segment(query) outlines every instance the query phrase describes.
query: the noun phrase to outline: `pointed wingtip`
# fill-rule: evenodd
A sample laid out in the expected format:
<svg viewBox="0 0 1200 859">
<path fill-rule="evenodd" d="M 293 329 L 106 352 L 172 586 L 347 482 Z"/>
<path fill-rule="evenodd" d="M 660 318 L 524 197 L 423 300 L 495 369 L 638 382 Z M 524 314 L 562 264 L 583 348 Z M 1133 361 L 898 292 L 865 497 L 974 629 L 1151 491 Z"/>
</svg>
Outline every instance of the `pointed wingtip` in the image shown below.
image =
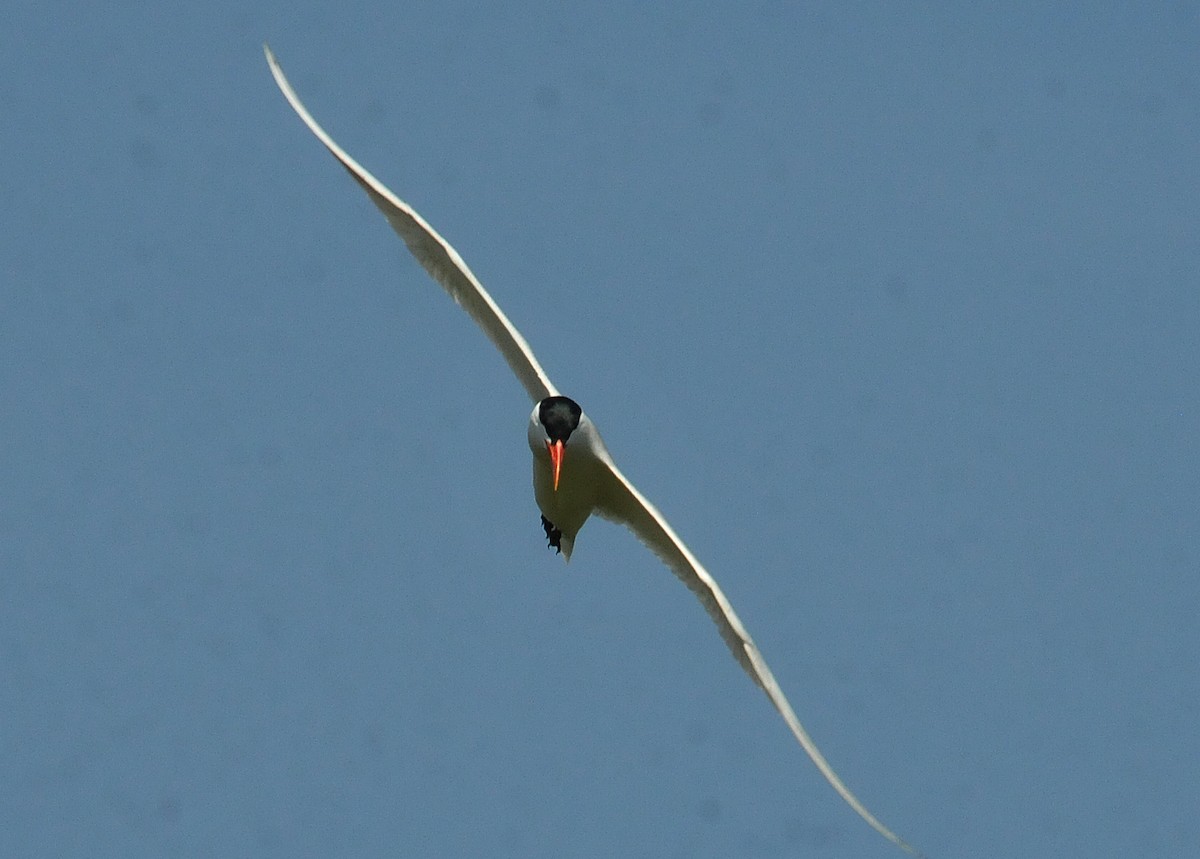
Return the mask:
<svg viewBox="0 0 1200 859">
<path fill-rule="evenodd" d="M 285 77 L 278 59 L 267 42 L 263 42 L 263 48 L 264 54 L 270 70 L 277 83 L 284 91 L 286 96 L 288 88 Z"/>
</svg>

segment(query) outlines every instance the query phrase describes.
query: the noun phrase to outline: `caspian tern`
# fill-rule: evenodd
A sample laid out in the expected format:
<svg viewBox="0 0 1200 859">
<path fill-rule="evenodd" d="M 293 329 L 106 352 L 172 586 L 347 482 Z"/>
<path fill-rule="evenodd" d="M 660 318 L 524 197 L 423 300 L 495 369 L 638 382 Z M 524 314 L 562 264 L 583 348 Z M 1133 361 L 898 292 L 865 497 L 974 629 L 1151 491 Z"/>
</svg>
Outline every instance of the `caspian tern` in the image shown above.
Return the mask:
<svg viewBox="0 0 1200 859">
<path fill-rule="evenodd" d="M 528 442 L 533 455 L 533 487 L 548 542 L 569 561 L 577 534 L 592 513 L 626 526 L 694 592 L 710 615 L 737 661 L 772 702 L 803 749 L 836 792 L 872 827 L 891 842 L 917 857 L 923 855 L 881 823 L 844 784 L 809 736 L 725 594 L 660 513 L 617 468 L 593 423 L 576 402 L 558 392 L 524 339 L 454 249 L 422 217 L 346 153 L 311 116 L 290 85 L 269 46 L 263 46 L 273 77 L 292 108 L 379 208 L 421 266 L 462 306 L 499 350 L 535 404 L 528 424 Z"/>
</svg>

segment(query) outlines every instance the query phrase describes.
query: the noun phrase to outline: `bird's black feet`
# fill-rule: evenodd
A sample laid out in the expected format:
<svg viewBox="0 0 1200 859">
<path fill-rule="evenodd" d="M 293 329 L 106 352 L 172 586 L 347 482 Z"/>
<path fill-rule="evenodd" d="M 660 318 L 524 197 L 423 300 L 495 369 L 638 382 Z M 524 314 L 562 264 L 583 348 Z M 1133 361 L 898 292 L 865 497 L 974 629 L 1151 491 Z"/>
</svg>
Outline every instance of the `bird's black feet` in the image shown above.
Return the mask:
<svg viewBox="0 0 1200 859">
<path fill-rule="evenodd" d="M 542 525 L 548 540 L 548 548 L 554 548 L 557 553 L 561 554 L 561 544 L 562 532 L 556 527 L 542 514 L 541 519 Z"/>
</svg>

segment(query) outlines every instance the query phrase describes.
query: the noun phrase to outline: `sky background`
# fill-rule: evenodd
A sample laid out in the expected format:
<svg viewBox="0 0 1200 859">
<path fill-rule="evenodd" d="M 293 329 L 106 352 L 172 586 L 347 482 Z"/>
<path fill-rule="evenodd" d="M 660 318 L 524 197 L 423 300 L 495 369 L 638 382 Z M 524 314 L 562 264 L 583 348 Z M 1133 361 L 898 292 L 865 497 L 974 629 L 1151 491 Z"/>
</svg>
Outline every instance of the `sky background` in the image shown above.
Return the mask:
<svg viewBox="0 0 1200 859">
<path fill-rule="evenodd" d="M 229 857 L 900 857 L 834 795 L 733 660 L 695 600 L 625 531 L 600 521 L 584 528 L 569 567 L 547 552 L 531 492 L 526 397 L 492 346 L 415 263 L 362 193 L 294 116 L 270 78 L 260 45 L 269 40 L 302 99 L 336 139 L 452 241 L 536 350 L 557 386 L 585 405 L 618 461 L 722 583 L 817 743 L 868 808 L 931 857 L 1194 857 L 1200 849 L 1200 193 L 1200 10 L 1195 3 L 1090 4 L 510 3 L 42 3 L 14 0 L 0 39 L 0 856 Z"/>
</svg>

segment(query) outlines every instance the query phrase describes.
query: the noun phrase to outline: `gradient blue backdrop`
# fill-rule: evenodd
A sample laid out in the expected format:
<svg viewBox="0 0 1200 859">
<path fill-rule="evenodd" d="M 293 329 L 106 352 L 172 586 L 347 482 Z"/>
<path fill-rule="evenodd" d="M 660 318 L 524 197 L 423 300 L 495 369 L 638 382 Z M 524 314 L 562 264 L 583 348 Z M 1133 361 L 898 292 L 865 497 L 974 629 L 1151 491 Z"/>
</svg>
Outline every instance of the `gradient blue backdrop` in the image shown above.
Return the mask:
<svg viewBox="0 0 1200 859">
<path fill-rule="evenodd" d="M 268 75 L 260 44 L 269 39 L 304 100 L 337 139 L 451 239 L 530 340 L 558 385 L 586 405 L 621 464 L 721 580 L 819 744 L 867 806 L 932 857 L 1194 857 L 1200 849 L 1200 455 L 1200 63 L 1197 4 L 705 4 L 363 3 L 56 4 L 15 0 L 0 36 L 0 856 L 115 857 L 899 857 L 828 789 L 724 647 L 691 595 L 625 532 L 599 521 L 584 530 L 569 568 L 546 552 L 531 494 L 524 394 L 484 338 L 410 259 L 377 212 L 293 115 Z"/>
</svg>

